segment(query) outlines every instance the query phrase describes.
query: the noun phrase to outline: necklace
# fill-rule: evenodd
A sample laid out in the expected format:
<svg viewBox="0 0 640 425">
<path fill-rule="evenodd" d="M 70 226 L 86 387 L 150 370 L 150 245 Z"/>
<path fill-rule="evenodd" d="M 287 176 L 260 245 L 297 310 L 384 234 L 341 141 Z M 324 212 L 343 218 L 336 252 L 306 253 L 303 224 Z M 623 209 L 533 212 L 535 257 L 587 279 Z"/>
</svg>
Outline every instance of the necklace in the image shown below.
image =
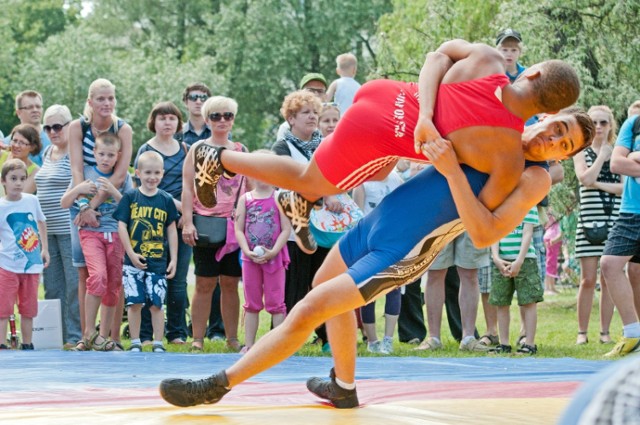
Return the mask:
<svg viewBox="0 0 640 425">
<path fill-rule="evenodd" d="M 111 126 L 110 126 L 103 130 L 98 129 L 93 123 L 92 125 L 92 129 L 94 132 L 96 136 L 100 135 L 104 133 L 108 132 Z"/>
</svg>

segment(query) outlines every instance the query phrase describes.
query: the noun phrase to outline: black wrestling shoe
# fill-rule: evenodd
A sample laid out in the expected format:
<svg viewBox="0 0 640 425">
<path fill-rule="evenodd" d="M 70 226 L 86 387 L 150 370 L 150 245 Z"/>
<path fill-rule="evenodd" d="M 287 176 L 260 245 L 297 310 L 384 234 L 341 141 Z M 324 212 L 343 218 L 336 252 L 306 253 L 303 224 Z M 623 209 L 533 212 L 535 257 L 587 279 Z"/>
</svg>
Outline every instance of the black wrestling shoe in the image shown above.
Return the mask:
<svg viewBox="0 0 640 425">
<path fill-rule="evenodd" d="M 195 182 L 197 196 L 202 205 L 208 208 L 213 208 L 217 203 L 216 190 L 218 181 L 223 174 L 232 177 L 236 174 L 225 171 L 220 160 L 221 152 L 227 148 L 216 146 L 216 147 L 201 143 L 194 152 L 194 160 Z"/>
<path fill-rule="evenodd" d="M 201 404 L 212 404 L 218 402 L 230 389 L 226 388 L 229 384 L 225 372 L 222 371 L 217 374 L 204 379 L 196 380 L 172 378 L 163 380 L 160 384 L 159 390 L 162 397 L 167 402 L 180 407 L 186 407 L 195 406 Z"/>
<path fill-rule="evenodd" d="M 356 389 L 348 390 L 341 387 L 335 382 L 335 372 L 333 367 L 330 372 L 331 381 L 326 381 L 321 378 L 315 377 L 309 379 L 306 384 L 309 391 L 321 398 L 328 400 L 337 408 L 345 409 L 358 407 L 359 405 Z"/>
<path fill-rule="evenodd" d="M 290 219 L 294 232 L 296 243 L 301 250 L 307 254 L 313 254 L 317 249 L 317 244 L 309 228 L 309 221 L 310 215 L 315 203 L 307 200 L 295 192 L 289 191 L 280 191 L 277 198 L 279 204 L 287 217 Z"/>
</svg>

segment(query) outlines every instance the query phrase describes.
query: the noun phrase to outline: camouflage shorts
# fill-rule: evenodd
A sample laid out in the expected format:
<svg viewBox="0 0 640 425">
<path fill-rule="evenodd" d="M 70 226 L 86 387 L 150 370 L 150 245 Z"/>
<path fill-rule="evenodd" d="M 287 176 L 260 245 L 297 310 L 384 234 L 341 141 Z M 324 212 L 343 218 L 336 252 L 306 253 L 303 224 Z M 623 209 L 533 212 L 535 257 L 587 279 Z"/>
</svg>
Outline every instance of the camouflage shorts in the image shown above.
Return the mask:
<svg viewBox="0 0 640 425">
<path fill-rule="evenodd" d="M 511 305 L 513 298 L 514 292 L 517 292 L 517 297 L 518 305 L 524 305 L 541 302 L 543 301 L 543 289 L 540 282 L 537 260 L 532 258 L 526 258 L 523 263 L 519 275 L 514 278 L 506 277 L 501 274 L 495 266 L 492 266 L 491 287 L 489 301 L 490 304 L 498 306 L 506 306 Z"/>
</svg>

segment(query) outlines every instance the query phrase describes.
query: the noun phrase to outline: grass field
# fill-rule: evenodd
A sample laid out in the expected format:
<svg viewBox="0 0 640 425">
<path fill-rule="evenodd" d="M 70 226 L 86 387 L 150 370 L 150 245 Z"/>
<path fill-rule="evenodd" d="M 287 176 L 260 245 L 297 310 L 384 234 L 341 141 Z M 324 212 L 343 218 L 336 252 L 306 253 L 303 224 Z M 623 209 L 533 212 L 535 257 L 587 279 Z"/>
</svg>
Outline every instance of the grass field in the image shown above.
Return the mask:
<svg viewBox="0 0 640 425">
<path fill-rule="evenodd" d="M 599 344 L 599 317 L 598 302 L 599 292 L 596 293 L 589 330 L 589 343 L 581 346 L 575 346 L 577 331 L 576 301 L 577 287 L 560 288 L 561 294 L 548 298 L 542 303 L 538 304 L 538 324 L 536 340 L 539 358 L 553 358 L 570 357 L 584 359 L 602 359 L 603 354 L 610 350 L 612 345 Z M 462 357 L 485 356 L 481 353 L 463 353 L 458 350 L 458 343 L 450 336 L 445 318 L 443 318 L 442 341 L 444 345 L 443 349 L 432 352 L 414 351 L 415 346 L 398 342 L 396 333 L 393 356 L 444 357 Z M 518 308 L 514 301 L 511 310 L 510 342 L 514 347 L 519 334 L 520 320 Z M 309 342 L 298 351 L 298 355 L 309 356 L 327 356 L 318 345 Z M 230 352 L 223 341 L 211 341 L 205 340 L 205 353 Z M 377 334 L 382 336 L 384 323 L 383 313 L 384 301 L 377 301 Z M 260 326 L 258 338 L 269 330 L 270 316 L 263 311 L 260 316 Z M 610 331 L 614 340 L 620 336 L 622 327 L 619 317 L 616 313 Z M 189 352 L 190 344 L 182 346 L 174 345 L 166 345 L 169 352 Z M 478 313 L 477 325 L 479 333 L 483 334 L 485 327 L 481 304 Z M 358 356 L 379 356 L 367 352 L 366 346 L 359 337 Z M 241 323 L 239 331 L 240 341 L 244 341 L 244 330 Z M 123 340 L 124 345 L 128 347 L 128 340 Z M 145 347 L 145 351 L 151 348 Z"/>
</svg>

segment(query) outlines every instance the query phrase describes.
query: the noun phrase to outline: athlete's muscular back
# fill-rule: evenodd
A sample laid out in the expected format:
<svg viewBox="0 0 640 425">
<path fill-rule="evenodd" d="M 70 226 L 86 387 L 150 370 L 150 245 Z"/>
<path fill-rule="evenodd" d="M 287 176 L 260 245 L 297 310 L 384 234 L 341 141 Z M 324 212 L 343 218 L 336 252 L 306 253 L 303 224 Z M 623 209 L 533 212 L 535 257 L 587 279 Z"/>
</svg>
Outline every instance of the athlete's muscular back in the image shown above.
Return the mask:
<svg viewBox="0 0 640 425">
<path fill-rule="evenodd" d="M 493 210 L 502 203 L 517 185 L 524 168 L 524 157 L 520 132 L 509 128 L 484 126 L 474 126 L 459 129 L 441 136 L 451 141 L 459 161 L 491 176 L 479 196 L 480 200 L 488 209 Z M 504 57 L 495 49 L 483 44 L 472 44 L 458 40 L 441 45 L 439 52 L 449 57 L 453 62 L 442 78 L 442 84 L 452 84 L 476 79 L 495 74 L 505 74 Z M 502 91 L 498 90 L 495 95 L 501 99 Z"/>
</svg>

